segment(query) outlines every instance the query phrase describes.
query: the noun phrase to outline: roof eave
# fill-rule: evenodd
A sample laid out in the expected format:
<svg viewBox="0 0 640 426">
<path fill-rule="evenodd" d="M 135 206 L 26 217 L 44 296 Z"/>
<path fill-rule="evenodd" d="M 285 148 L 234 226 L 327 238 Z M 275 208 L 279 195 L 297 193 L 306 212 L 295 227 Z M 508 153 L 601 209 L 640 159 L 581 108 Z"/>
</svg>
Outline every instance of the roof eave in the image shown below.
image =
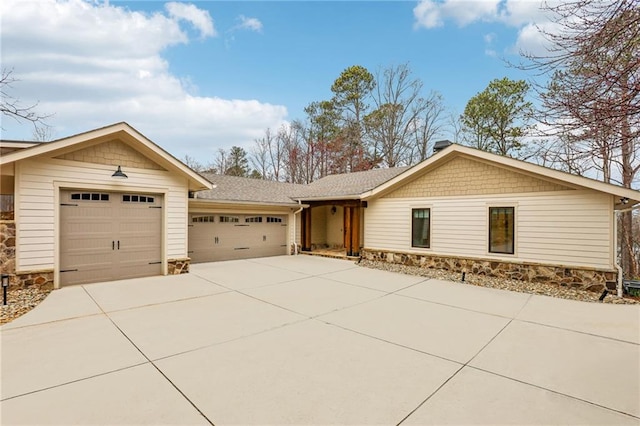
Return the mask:
<svg viewBox="0 0 640 426">
<path fill-rule="evenodd" d="M 242 205 L 253 206 L 262 206 L 281 207 L 292 208 L 305 206 L 306 205 L 295 202 L 288 203 L 274 202 L 262 202 L 258 201 L 238 200 L 208 199 L 210 198 L 189 198 L 189 203 L 202 202 L 208 204 Z"/>
<path fill-rule="evenodd" d="M 7 165 L 15 162 L 69 147 L 78 144 L 119 132 L 123 132 L 153 152 L 189 178 L 189 190 L 195 190 L 212 189 L 213 185 L 206 179 L 201 176 L 178 160 L 166 151 L 154 143 L 128 124 L 124 122 L 118 123 L 50 142 L 33 146 L 28 148 L 9 153 L 0 157 L 0 165 Z"/>
<path fill-rule="evenodd" d="M 327 196 L 305 197 L 292 197 L 292 199 L 302 201 L 321 201 L 344 200 L 358 200 L 362 199 L 361 194 L 351 194 L 353 195 L 333 196 Z"/>
<path fill-rule="evenodd" d="M 372 190 L 362 194 L 363 200 L 376 197 L 399 184 L 406 179 L 441 162 L 446 162 L 458 155 L 466 156 L 486 161 L 539 176 L 543 178 L 558 181 L 570 186 L 585 188 L 631 200 L 626 205 L 640 202 L 635 200 L 640 197 L 640 192 L 635 190 L 621 187 L 580 176 L 578 176 L 519 160 L 494 154 L 479 150 L 455 144 L 437 153 L 422 163 L 409 169 Z"/>
</svg>

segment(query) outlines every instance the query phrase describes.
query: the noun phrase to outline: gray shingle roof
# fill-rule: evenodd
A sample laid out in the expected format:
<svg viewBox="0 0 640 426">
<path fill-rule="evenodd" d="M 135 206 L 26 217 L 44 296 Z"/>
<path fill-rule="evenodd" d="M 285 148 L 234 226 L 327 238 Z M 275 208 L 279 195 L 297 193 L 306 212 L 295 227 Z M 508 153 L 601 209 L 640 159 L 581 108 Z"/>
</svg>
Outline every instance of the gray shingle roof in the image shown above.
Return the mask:
<svg viewBox="0 0 640 426">
<path fill-rule="evenodd" d="M 295 202 L 290 195 L 306 185 L 301 185 L 247 178 L 207 173 L 201 175 L 217 187 L 211 190 L 198 191 L 196 197 L 199 199 L 205 199 L 227 201 L 272 203 L 275 204 L 294 204 Z"/>
<path fill-rule="evenodd" d="M 196 198 L 223 201 L 251 202 L 281 204 L 293 204 L 300 200 L 323 198 L 342 198 L 355 197 L 384 183 L 410 168 L 408 167 L 396 167 L 398 168 L 376 169 L 354 173 L 330 175 L 308 185 L 286 183 L 207 173 L 201 174 L 217 187 L 211 190 L 198 191 Z"/>
<path fill-rule="evenodd" d="M 343 174 L 330 175 L 297 189 L 292 198 L 301 200 L 328 197 L 343 198 L 351 196 L 356 197 L 365 192 L 375 188 L 397 176 L 401 173 L 409 169 L 409 166 L 402 167 L 379 169 Z"/>
</svg>

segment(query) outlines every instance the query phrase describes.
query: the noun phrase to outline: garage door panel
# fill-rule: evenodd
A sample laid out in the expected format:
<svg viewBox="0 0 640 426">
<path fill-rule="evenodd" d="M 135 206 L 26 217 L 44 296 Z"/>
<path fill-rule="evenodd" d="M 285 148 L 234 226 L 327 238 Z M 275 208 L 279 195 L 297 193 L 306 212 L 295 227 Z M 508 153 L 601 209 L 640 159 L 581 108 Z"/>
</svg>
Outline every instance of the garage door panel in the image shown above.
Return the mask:
<svg viewBox="0 0 640 426">
<path fill-rule="evenodd" d="M 61 269 L 60 274 L 61 284 L 66 285 L 64 286 L 71 285 L 84 284 L 92 282 L 109 281 L 114 279 L 114 271 L 111 264 L 105 265 L 98 265 L 94 263 L 87 266 L 79 265 L 78 269 L 69 270 Z"/>
<path fill-rule="evenodd" d="M 84 191 L 61 191 L 60 224 L 60 277 L 61 285 L 67 285 L 162 274 L 161 256 L 162 236 L 162 209 L 149 207 L 161 207 L 162 196 L 147 197 L 127 195 L 116 193 L 92 193 Z"/>
<path fill-rule="evenodd" d="M 280 255 L 287 253 L 286 240 L 287 233 L 286 216 L 247 215 L 237 214 L 203 214 L 192 214 L 190 218 L 189 235 L 189 256 L 194 263 L 240 259 Z M 267 218 L 271 218 L 272 222 L 267 222 Z"/>
<path fill-rule="evenodd" d="M 206 262 L 213 258 L 214 243 L 213 223 L 207 222 L 194 222 L 194 215 L 189 219 L 188 236 L 188 242 L 189 246 L 188 250 L 188 254 L 193 263 Z M 214 216 L 204 216 L 195 216 L 196 218 L 201 219 L 214 220 Z"/>
<path fill-rule="evenodd" d="M 155 275 L 161 274 L 161 263 L 153 263 L 141 264 L 140 262 L 132 261 L 126 261 L 119 264 L 118 279 L 126 279 L 150 276 Z"/>
<path fill-rule="evenodd" d="M 95 234 L 90 238 L 80 235 L 75 235 L 70 237 L 66 237 L 61 245 L 61 249 L 65 252 L 76 250 L 102 250 L 111 249 L 114 242 L 112 233 Z"/>
</svg>

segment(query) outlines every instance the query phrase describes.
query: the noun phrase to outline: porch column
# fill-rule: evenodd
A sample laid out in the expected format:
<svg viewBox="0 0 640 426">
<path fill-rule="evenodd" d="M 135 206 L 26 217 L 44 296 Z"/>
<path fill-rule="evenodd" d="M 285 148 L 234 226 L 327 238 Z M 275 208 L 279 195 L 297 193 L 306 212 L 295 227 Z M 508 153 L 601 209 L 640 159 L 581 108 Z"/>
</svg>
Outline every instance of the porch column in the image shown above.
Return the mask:
<svg viewBox="0 0 640 426">
<path fill-rule="evenodd" d="M 359 256 L 360 232 L 360 207 L 352 207 L 352 244 L 351 242 L 352 248 L 352 256 Z"/>
<path fill-rule="evenodd" d="M 348 256 L 352 256 L 352 208 L 349 206 L 344 206 L 344 242 L 346 254 Z"/>
<path fill-rule="evenodd" d="M 303 210 L 301 216 L 302 220 L 301 225 L 301 243 L 303 251 L 311 251 L 311 207 L 310 207 Z"/>
</svg>

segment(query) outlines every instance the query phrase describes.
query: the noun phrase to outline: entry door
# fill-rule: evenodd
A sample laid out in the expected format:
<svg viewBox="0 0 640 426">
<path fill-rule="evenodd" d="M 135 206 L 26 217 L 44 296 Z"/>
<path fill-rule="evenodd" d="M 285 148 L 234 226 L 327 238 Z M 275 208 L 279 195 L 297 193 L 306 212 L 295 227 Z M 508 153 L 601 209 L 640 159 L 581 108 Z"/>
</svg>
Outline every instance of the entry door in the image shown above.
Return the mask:
<svg viewBox="0 0 640 426">
<path fill-rule="evenodd" d="M 69 285 L 130 278 L 162 274 L 161 248 L 162 244 L 162 196 L 154 194 L 111 193 L 92 191 L 66 191 L 61 191 L 60 218 L 60 285 Z"/>
</svg>

